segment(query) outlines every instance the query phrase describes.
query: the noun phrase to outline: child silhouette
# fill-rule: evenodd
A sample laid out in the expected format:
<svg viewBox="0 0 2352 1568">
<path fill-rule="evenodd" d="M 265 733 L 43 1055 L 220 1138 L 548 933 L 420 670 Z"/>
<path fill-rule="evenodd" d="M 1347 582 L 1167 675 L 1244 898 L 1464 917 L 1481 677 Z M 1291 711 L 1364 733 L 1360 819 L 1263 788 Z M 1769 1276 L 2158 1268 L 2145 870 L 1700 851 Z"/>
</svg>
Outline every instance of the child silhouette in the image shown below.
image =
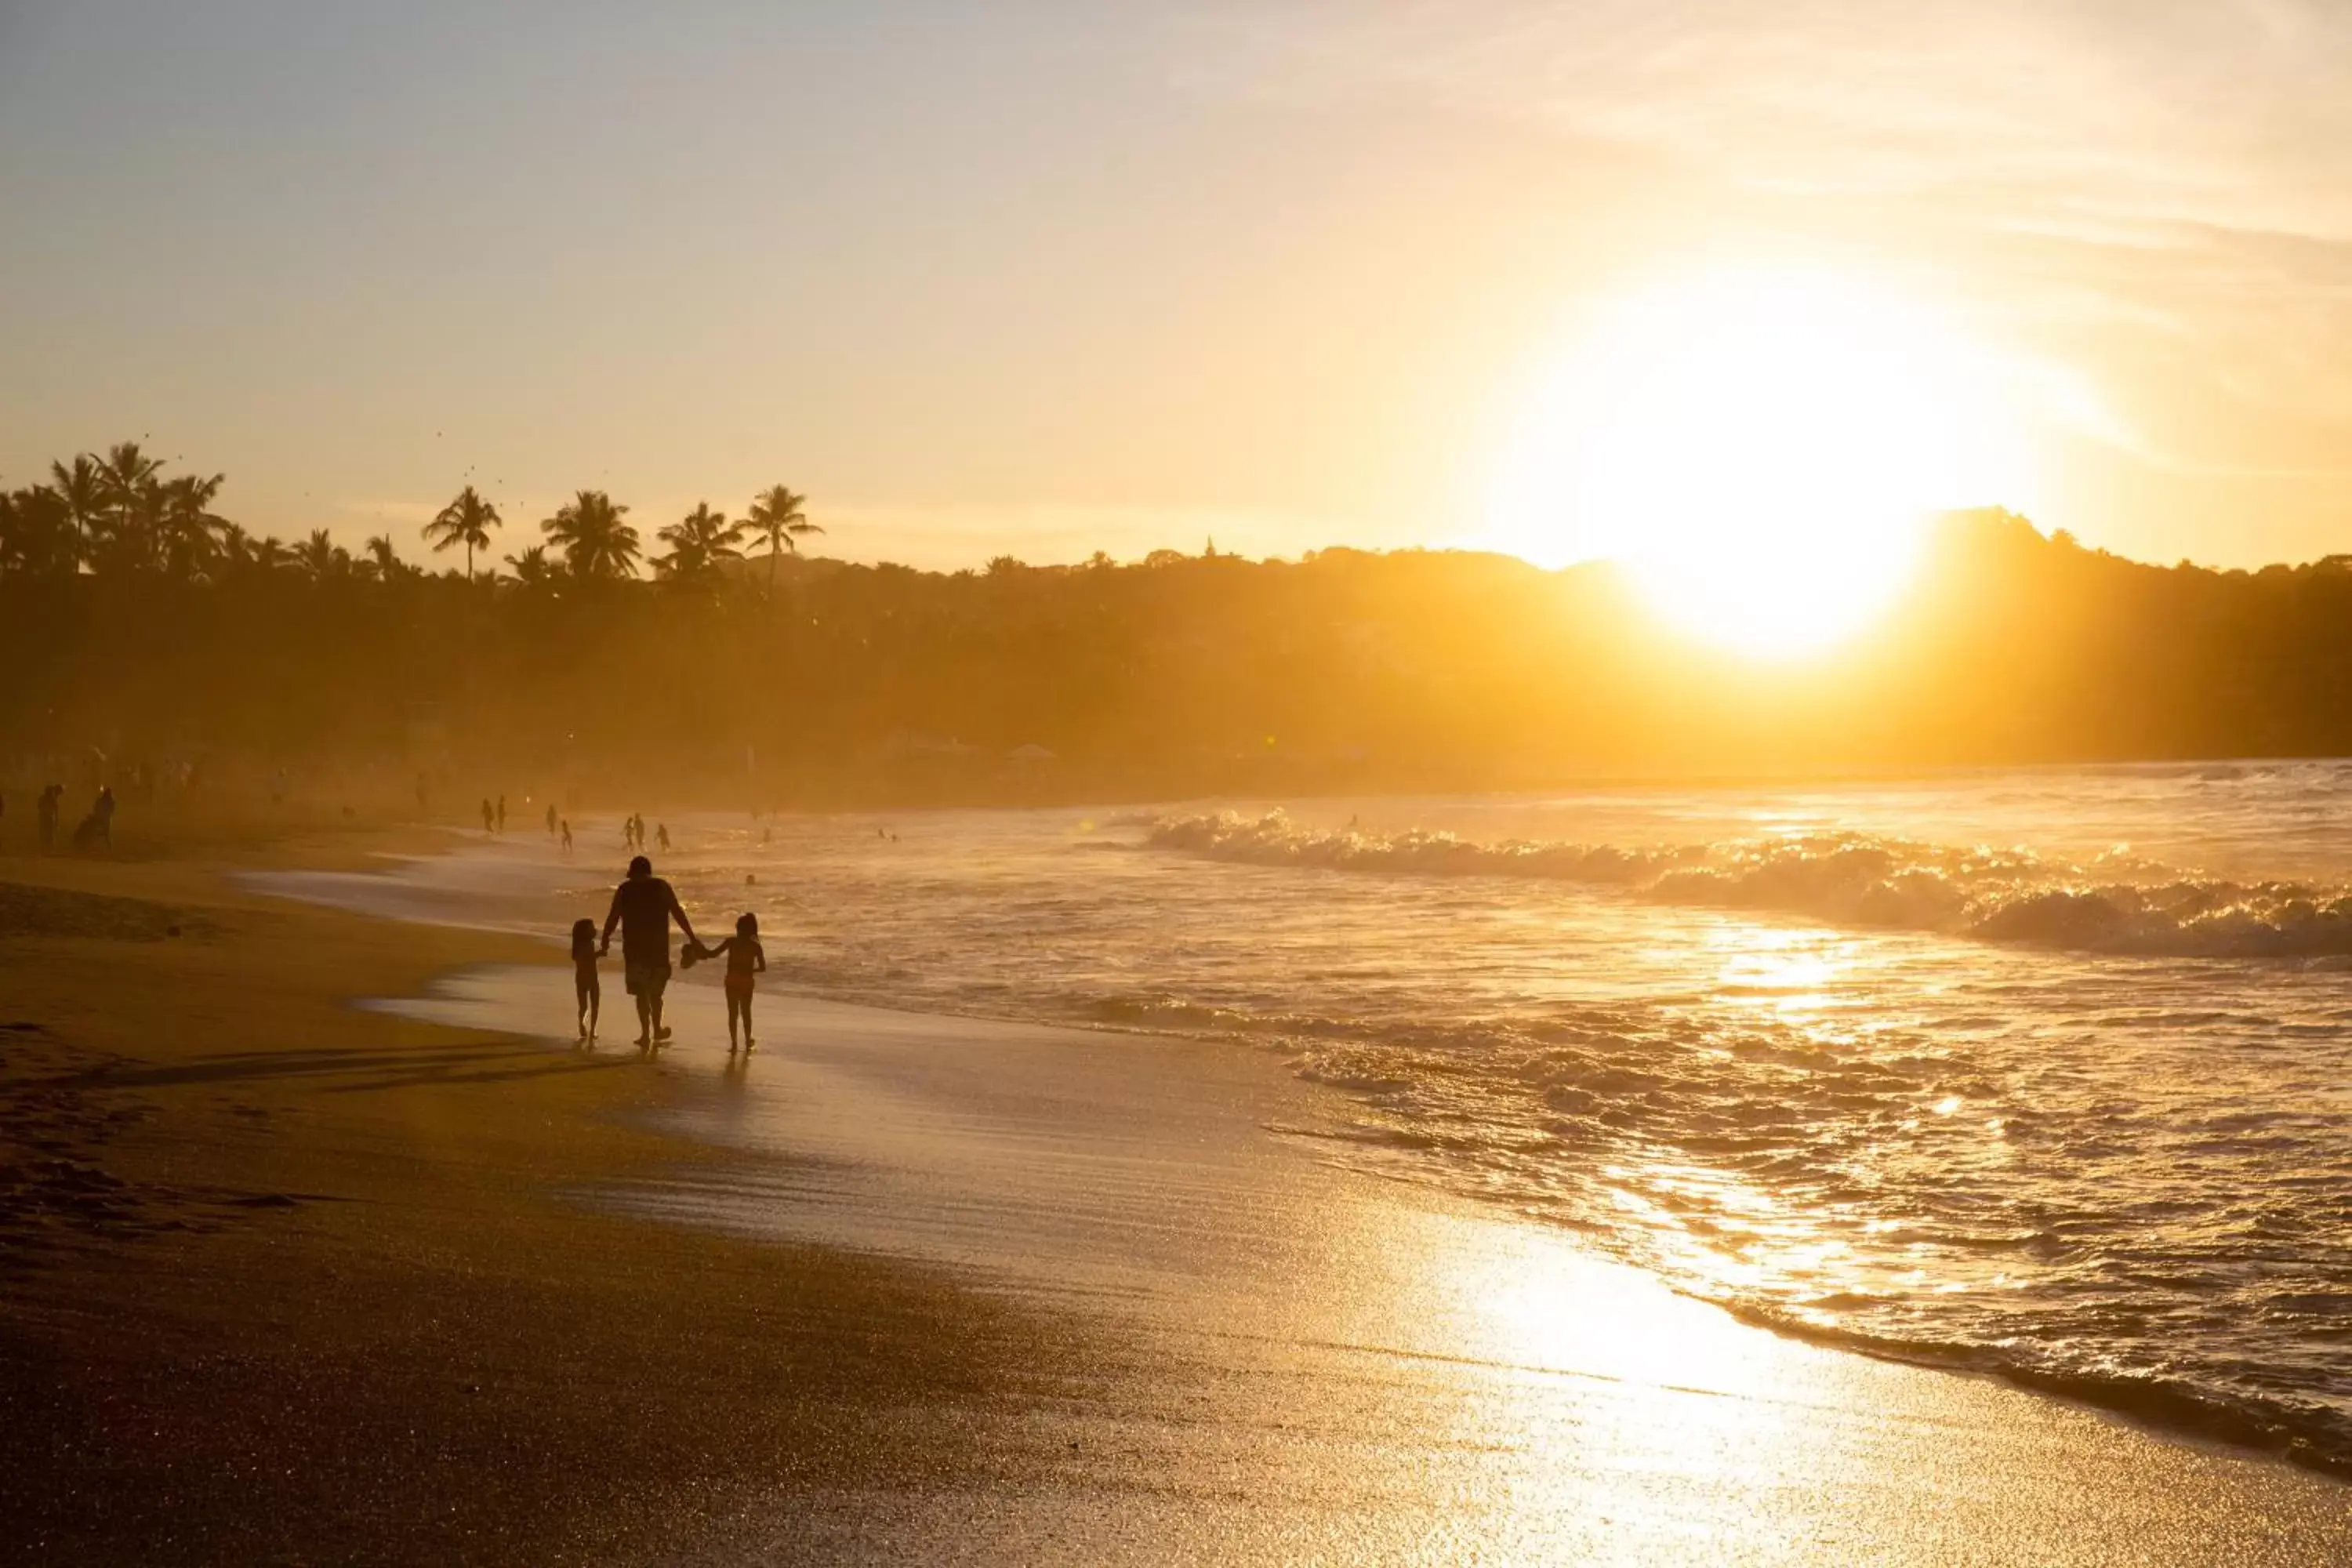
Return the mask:
<svg viewBox="0 0 2352 1568">
<path fill-rule="evenodd" d="M 597 929 L 593 919 L 577 920 L 572 931 L 571 951 L 575 968 L 575 993 L 578 1008 L 579 1037 L 583 1042 L 593 1040 L 601 1006 L 601 989 L 597 966 L 598 950 Z"/>
<path fill-rule="evenodd" d="M 735 934 L 707 952 L 709 957 L 726 956 L 728 964 L 724 985 L 731 1054 L 736 1047 L 739 1017 L 740 1022 L 741 1047 L 746 1053 L 754 1047 L 751 1007 L 755 972 L 764 972 L 766 966 L 763 949 L 759 940 L 756 916 L 747 912 L 738 919 Z"/>
</svg>

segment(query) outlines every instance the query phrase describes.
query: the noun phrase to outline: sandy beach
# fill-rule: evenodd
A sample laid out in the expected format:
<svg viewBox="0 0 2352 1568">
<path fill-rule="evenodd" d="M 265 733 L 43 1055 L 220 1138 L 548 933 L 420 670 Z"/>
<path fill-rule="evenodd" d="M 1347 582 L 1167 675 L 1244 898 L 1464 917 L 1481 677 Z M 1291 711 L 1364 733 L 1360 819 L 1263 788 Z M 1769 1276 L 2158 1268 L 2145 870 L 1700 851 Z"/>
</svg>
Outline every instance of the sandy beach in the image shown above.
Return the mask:
<svg viewBox="0 0 2352 1568">
<path fill-rule="evenodd" d="M 542 943 L 289 903 L 230 875 L 257 866 L 354 869 L 394 840 L 353 832 L 149 862 L 0 861 L 0 1137 L 8 1197 L 0 1223 L 0 1513 L 15 1560 L 53 1562 L 1402 1562 L 2308 1563 L 2352 1556 L 2345 1487 L 2262 1456 L 2197 1445 L 1990 1381 L 1876 1362 L 1776 1338 L 1584 1252 L 1568 1233 L 1333 1159 L 1331 1100 L 1268 1057 L 1229 1047 L 763 997 L 761 1050 L 729 1064 L 714 986 L 677 988 L 678 1044 L 660 1061 L 544 1037 L 569 1017 L 569 975 Z"/>
</svg>

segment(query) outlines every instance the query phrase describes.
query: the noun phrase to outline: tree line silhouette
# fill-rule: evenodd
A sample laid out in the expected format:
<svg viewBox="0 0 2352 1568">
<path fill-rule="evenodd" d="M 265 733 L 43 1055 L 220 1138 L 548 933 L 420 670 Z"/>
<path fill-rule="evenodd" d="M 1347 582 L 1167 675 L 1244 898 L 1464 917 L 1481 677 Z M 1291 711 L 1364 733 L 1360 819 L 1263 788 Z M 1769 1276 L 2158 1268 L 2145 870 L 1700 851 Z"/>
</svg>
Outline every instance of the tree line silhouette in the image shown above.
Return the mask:
<svg viewBox="0 0 2352 1568">
<path fill-rule="evenodd" d="M 179 583 L 214 582 L 249 572 L 293 571 L 314 580 L 341 576 L 389 580 L 418 570 L 402 561 L 390 534 L 370 537 L 357 558 L 321 528 L 297 543 L 252 533 L 212 510 L 226 476 L 164 476 L 162 462 L 131 441 L 51 464 L 49 479 L 0 493 L 0 576 L 44 578 L 147 574 Z M 698 583 L 744 553 L 746 541 L 763 541 L 771 560 L 797 552 L 801 539 L 824 530 L 805 517 L 805 498 L 779 484 L 755 495 L 744 518 L 734 522 L 705 503 L 656 534 L 670 549 L 649 559 L 656 576 Z M 505 559 L 518 581 L 544 583 L 562 574 L 576 579 L 619 580 L 634 577 L 644 556 L 640 533 L 625 520 L 629 510 L 602 491 L 583 489 L 540 525 L 546 541 Z M 504 524 L 499 510 L 468 484 L 421 531 L 435 552 L 464 548 L 466 578 L 475 578 L 475 554 L 491 548 L 491 531 Z"/>
<path fill-rule="evenodd" d="M 1545 572 L 1515 558 L 1466 552 L 1323 550 L 1292 562 L 1160 550 L 1138 562 L 1034 566 L 1001 555 L 982 570 L 945 573 L 806 556 L 806 500 L 776 486 L 734 521 L 705 505 L 656 531 L 651 574 L 629 510 L 602 491 L 580 491 L 541 524 L 541 540 L 485 569 L 504 528 L 492 503 L 467 488 L 427 525 L 426 543 L 463 559 L 425 573 L 381 535 L 354 558 L 320 531 L 297 545 L 252 537 L 218 515 L 221 477 L 170 477 L 129 444 L 54 467 L 49 481 L 6 494 L 0 541 L 0 778 L 11 756 L 79 754 L 372 770 L 391 780 L 427 770 L 762 804 L 1528 787 L 1590 776 L 1681 776 L 2352 752 L 2352 557 L 2249 572 L 2134 563 L 1995 510 L 1942 519 L 1909 593 L 1873 631 L 1801 663 L 1750 661 L 1699 647 L 1664 628 L 1606 564 Z"/>
</svg>

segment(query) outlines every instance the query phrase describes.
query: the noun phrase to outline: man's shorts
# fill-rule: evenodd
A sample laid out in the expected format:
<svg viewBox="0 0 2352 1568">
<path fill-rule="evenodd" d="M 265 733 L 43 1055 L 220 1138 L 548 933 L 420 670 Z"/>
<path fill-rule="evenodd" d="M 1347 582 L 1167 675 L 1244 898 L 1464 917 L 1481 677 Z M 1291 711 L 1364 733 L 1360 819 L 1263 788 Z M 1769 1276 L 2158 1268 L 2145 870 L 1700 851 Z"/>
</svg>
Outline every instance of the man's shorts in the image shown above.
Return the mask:
<svg viewBox="0 0 2352 1568">
<path fill-rule="evenodd" d="M 626 963 L 624 968 L 625 986 L 627 994 L 655 999 L 661 997 L 671 973 L 670 965 L 665 962 L 656 963 Z"/>
</svg>

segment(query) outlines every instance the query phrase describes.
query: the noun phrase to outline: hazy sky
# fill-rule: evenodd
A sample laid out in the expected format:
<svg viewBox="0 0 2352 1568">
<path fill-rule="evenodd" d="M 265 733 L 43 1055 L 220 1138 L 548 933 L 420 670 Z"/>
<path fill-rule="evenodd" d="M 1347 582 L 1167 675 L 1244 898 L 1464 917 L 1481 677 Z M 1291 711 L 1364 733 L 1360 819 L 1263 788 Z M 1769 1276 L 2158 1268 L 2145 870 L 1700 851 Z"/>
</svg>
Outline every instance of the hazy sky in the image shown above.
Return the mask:
<svg viewBox="0 0 2352 1568">
<path fill-rule="evenodd" d="M 2130 554 L 2243 564 L 2352 549 L 2352 11 L 2338 0 L 1971 0 L 1971 4 L 1269 0 L 1203 5 L 882 0 L 836 5 L 0 4 L 0 482 L 26 483 L 54 457 L 131 435 L 229 478 L 224 509 L 257 529 L 413 535 L 415 523 L 470 479 L 506 508 L 515 545 L 571 488 L 606 487 L 650 527 L 705 499 L 730 510 L 777 480 L 810 493 L 831 553 L 941 564 L 1218 543 L 1256 553 L 1475 536 L 1503 435 L 1582 309 L 1684 268 L 1768 263 L 1851 272 L 1930 300 L 2057 389 L 2034 413 L 2038 494 L 1994 497 Z"/>
</svg>

